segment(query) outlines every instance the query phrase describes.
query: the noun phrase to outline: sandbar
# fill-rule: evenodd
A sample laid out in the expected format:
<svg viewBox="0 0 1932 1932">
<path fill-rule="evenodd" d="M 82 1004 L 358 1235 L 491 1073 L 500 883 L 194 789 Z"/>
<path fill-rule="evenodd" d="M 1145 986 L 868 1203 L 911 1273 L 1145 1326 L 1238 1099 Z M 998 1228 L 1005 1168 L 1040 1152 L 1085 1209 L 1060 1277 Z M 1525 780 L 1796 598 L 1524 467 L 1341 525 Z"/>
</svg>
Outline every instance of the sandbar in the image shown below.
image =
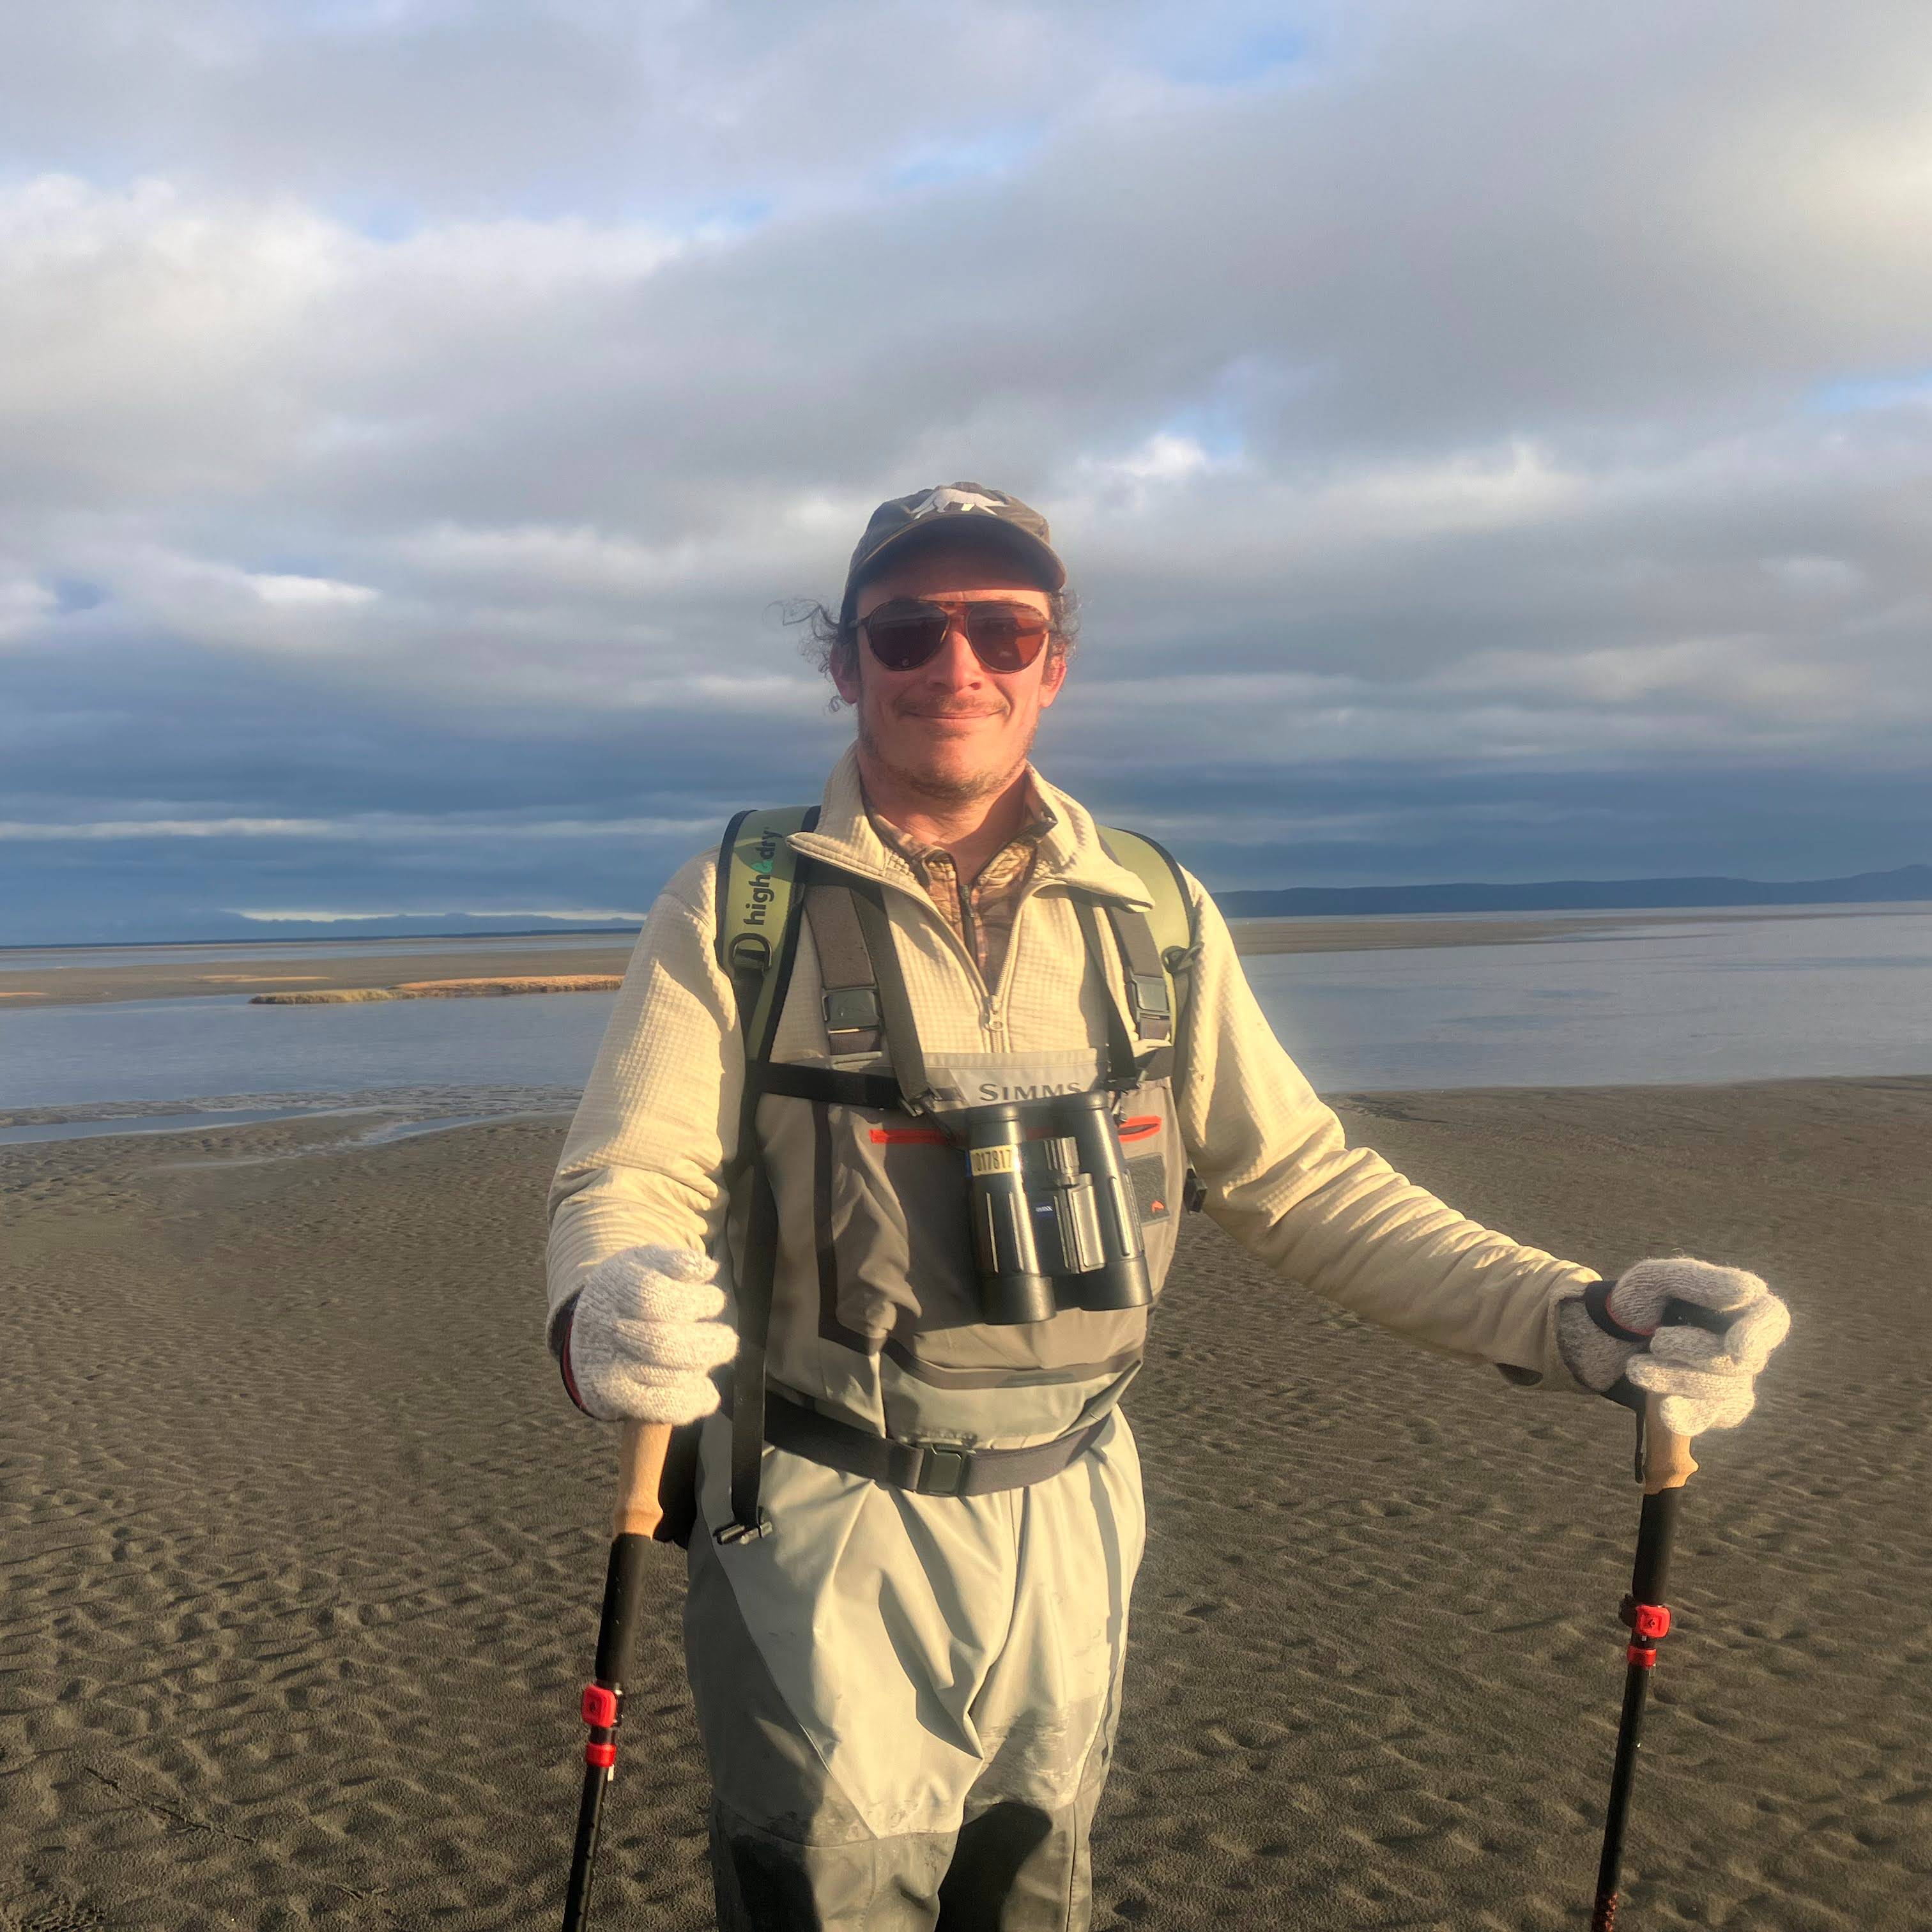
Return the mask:
<svg viewBox="0 0 1932 1932">
<path fill-rule="evenodd" d="M 268 953 L 225 961 L 152 958 L 118 965 L 98 950 L 77 952 L 70 964 L 56 958 L 0 976 L 0 997 L 32 1000 L 34 1006 L 236 994 L 252 986 L 256 996 L 302 991 L 393 994 L 404 982 L 478 982 L 481 966 L 495 991 L 587 990 L 563 982 L 587 978 L 621 979 L 631 958 L 634 935 L 616 934 L 608 944 L 585 945 L 581 937 L 533 938 L 510 950 L 490 941 L 487 955 L 453 942 L 448 952 L 354 951 L 334 958 L 314 953 L 278 958 Z M 1287 918 L 1236 920 L 1231 927 L 1238 952 L 1245 955 L 1336 952 L 1511 944 L 1545 944 L 1629 937 L 1660 927 L 1788 919 L 1877 916 L 1928 911 L 1922 904 L 1878 904 L 1574 914 Z M 495 983 L 538 980 L 558 982 L 544 988 Z"/>
</svg>

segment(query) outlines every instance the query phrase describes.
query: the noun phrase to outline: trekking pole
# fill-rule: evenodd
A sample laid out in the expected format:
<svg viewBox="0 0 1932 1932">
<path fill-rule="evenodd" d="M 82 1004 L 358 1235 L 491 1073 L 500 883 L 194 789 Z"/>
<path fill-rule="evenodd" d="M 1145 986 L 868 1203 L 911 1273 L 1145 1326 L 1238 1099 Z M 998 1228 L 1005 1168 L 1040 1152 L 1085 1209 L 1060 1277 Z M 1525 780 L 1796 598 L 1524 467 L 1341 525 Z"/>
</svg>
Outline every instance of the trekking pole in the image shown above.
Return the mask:
<svg viewBox="0 0 1932 1932">
<path fill-rule="evenodd" d="M 624 1686 L 634 1648 L 646 1558 L 660 1516 L 659 1482 L 670 1433 L 669 1426 L 631 1421 L 622 1425 L 619 1489 L 600 1621 L 593 1681 L 584 1690 L 580 1711 L 590 1732 L 584 1750 L 585 1768 L 563 1922 L 564 1932 L 580 1932 L 585 1925 L 605 1792 L 614 1776 Z"/>
<path fill-rule="evenodd" d="M 1615 1932 L 1625 1825 L 1647 1694 L 1659 1640 L 1670 1630 L 1671 1615 L 1664 1602 L 1672 1544 L 1684 1485 L 1697 1467 L 1691 1456 L 1690 1439 L 1666 1430 L 1659 1419 L 1660 1398 L 1649 1395 L 1636 1412 L 1636 1473 L 1644 1489 L 1630 1594 L 1623 1600 L 1619 1615 L 1630 1631 L 1622 1705 L 1590 1932 Z M 1715 1312 L 1686 1302 L 1673 1301 L 1666 1308 L 1664 1325 L 1696 1325 L 1722 1334 L 1729 1324 Z"/>
</svg>

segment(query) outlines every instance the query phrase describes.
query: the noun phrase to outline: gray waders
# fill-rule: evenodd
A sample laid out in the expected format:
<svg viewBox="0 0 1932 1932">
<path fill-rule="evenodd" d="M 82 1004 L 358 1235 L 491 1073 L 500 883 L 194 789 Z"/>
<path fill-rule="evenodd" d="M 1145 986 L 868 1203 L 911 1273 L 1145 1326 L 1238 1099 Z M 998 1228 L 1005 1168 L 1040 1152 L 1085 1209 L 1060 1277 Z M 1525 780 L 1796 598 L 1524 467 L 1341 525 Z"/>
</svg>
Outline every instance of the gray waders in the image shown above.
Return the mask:
<svg viewBox="0 0 1932 1932">
<path fill-rule="evenodd" d="M 742 816 L 720 854 L 720 957 L 737 987 L 747 1048 L 745 1096 L 730 1228 L 740 1340 L 727 1411 L 700 1426 L 686 1619 L 686 1657 L 712 1784 L 712 1846 L 721 1928 L 1059 1932 L 1090 1922 L 1088 1834 L 1112 1756 L 1132 1583 L 1144 1540 L 1138 1456 L 1117 1400 L 1141 1361 L 1148 1309 L 1064 1307 L 1051 1319 L 1007 1325 L 981 1321 L 964 1153 L 946 1116 L 988 1095 L 1112 1090 L 1124 1178 L 1156 1290 L 1170 1260 L 1187 1178 L 1170 1089 L 1177 978 L 1191 962 L 1190 933 L 1161 933 L 1136 906 L 1077 896 L 1090 972 L 1106 982 L 1106 1040 L 1096 1046 L 1079 1014 L 1064 1052 L 928 1055 L 921 1046 L 893 941 L 887 889 L 794 854 L 784 834 L 810 827 L 797 812 Z M 811 932 L 827 1049 L 821 1061 L 774 1063 L 770 1052 L 792 986 L 801 921 Z"/>
</svg>

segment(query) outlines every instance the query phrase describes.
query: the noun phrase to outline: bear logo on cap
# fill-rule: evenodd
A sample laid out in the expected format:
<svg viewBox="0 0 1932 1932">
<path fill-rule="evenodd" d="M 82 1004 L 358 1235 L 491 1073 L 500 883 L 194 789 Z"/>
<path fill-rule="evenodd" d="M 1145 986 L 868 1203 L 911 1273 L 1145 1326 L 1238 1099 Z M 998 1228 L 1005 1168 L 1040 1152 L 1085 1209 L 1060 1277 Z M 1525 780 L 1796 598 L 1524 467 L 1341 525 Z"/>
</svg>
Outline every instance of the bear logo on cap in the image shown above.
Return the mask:
<svg viewBox="0 0 1932 1932">
<path fill-rule="evenodd" d="M 964 490 L 949 485 L 935 488 L 908 508 L 906 514 L 913 520 L 938 512 L 980 512 L 997 514 L 999 506 L 994 498 L 980 493 Z"/>
</svg>

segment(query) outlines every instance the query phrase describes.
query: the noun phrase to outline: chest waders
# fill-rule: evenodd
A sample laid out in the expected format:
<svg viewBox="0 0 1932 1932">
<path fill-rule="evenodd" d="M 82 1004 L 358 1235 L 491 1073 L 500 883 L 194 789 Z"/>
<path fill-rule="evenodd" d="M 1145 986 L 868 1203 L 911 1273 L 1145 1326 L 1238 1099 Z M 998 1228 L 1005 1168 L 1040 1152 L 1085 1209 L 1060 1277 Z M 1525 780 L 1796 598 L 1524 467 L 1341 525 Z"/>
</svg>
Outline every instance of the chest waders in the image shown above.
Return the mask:
<svg viewBox="0 0 1932 1932">
<path fill-rule="evenodd" d="M 952 1389 L 1016 1388 L 1103 1369 L 1122 1380 L 1138 1363 L 1147 1310 L 1172 1250 L 1174 1204 L 1198 1205 L 1198 1183 L 1184 1173 L 1169 1088 L 1185 988 L 1198 944 L 1180 873 L 1164 850 L 1138 836 L 1103 828 L 1103 843 L 1154 899 L 1152 912 L 1070 886 L 1090 978 L 1105 992 L 1104 1080 L 1040 1081 L 1014 1096 L 998 1062 L 960 1072 L 972 1055 L 931 1060 L 920 1040 L 881 885 L 798 853 L 788 840 L 816 824 L 815 807 L 741 812 L 728 826 L 718 856 L 717 958 L 734 984 L 746 1051 L 740 1129 L 727 1187 L 744 1205 L 736 1269 L 738 1344 L 730 1384 L 730 1519 L 716 1535 L 725 1544 L 763 1535 L 770 1525 L 758 1507 L 762 1451 L 768 1442 L 831 1466 L 927 1494 L 976 1495 L 1040 1481 L 1069 1466 L 1104 1428 L 1112 1404 L 1052 1440 L 1016 1448 L 953 1447 L 874 1434 L 766 1388 L 782 1226 L 812 1226 L 821 1336 Z M 866 1070 L 772 1059 L 803 922 L 812 930 L 830 1059 L 869 1062 Z M 759 1114 L 769 1096 L 806 1105 L 780 1137 L 790 1178 L 782 1205 Z M 1064 1324 L 1103 1360 L 1059 1366 L 1034 1338 Z M 695 1520 L 669 1522 L 659 1534 L 686 1541 Z M 977 1354 L 943 1346 L 962 1332 L 977 1336 Z"/>
</svg>

